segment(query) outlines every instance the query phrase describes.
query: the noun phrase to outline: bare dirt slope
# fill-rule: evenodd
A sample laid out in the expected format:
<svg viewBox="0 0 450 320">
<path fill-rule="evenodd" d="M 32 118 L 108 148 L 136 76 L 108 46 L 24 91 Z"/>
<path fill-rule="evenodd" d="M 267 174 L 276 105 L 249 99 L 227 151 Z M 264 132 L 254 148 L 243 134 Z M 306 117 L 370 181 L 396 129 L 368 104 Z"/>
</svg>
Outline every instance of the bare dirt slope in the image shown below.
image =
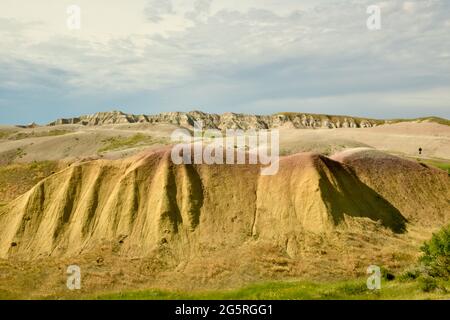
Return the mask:
<svg viewBox="0 0 450 320">
<path fill-rule="evenodd" d="M 120 161 L 99 160 L 74 165 L 42 181 L 31 190 L 2 209 L 0 219 L 1 234 L 0 253 L 2 257 L 19 256 L 29 259 L 41 256 L 56 256 L 73 255 L 99 245 L 104 241 L 114 243 L 122 240 L 119 253 L 140 257 L 145 256 L 163 244 L 188 252 L 188 246 L 196 246 L 204 242 L 214 246 L 221 244 L 228 246 L 238 245 L 247 240 L 260 237 L 286 241 L 299 236 L 301 232 L 323 233 L 332 231 L 334 227 L 354 217 L 365 217 L 375 221 L 397 233 L 405 232 L 407 219 L 393 206 L 364 184 L 345 166 L 328 158 L 315 154 L 299 154 L 283 158 L 280 163 L 281 168 L 277 175 L 259 177 L 259 166 L 221 165 L 207 166 L 175 165 L 170 161 L 170 150 L 146 154 L 138 157 Z M 438 187 L 447 187 L 445 177 L 439 172 L 431 172 Z M 442 210 L 436 199 L 437 211 Z M 434 189 L 429 186 L 428 193 Z"/>
<path fill-rule="evenodd" d="M 450 194 L 448 188 L 449 177 L 446 172 L 415 161 L 410 161 L 406 160 L 400 161 L 398 157 L 379 152 L 373 149 L 363 148 L 359 148 L 342 152 L 335 155 L 332 158 L 342 163 L 349 165 L 362 181 L 397 208 L 407 218 L 410 223 L 418 223 L 431 226 L 437 223 L 444 224 L 450 211 Z"/>
<path fill-rule="evenodd" d="M 286 153 L 306 151 L 314 151 L 329 154 L 329 155 L 347 148 L 362 147 L 371 147 L 379 150 L 404 156 L 429 158 L 450 159 L 450 127 L 445 125 L 429 122 L 423 122 L 419 123 L 411 122 L 403 122 L 405 123 L 389 124 L 383 125 L 371 128 L 357 129 L 352 128 L 309 130 L 284 130 L 280 132 L 281 147 Z M 419 147 L 423 149 L 422 156 L 418 152 Z"/>
</svg>

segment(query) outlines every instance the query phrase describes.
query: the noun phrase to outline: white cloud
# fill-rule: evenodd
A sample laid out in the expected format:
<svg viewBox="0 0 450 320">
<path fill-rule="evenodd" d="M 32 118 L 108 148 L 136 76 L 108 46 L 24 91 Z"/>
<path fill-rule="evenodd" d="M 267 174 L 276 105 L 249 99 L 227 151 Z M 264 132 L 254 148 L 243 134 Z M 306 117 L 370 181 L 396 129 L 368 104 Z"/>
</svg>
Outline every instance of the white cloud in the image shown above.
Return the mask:
<svg viewBox="0 0 450 320">
<path fill-rule="evenodd" d="M 174 14 L 173 6 L 171 0 L 149 0 L 145 9 L 145 14 L 148 20 L 152 21 L 153 22 L 160 22 L 165 16 Z"/>
<path fill-rule="evenodd" d="M 366 7 L 374 2 L 367 0 L 336 1 L 258 0 L 138 0 L 134 1 L 78 0 L 82 13 L 82 30 L 73 32 L 66 28 L 66 7 L 71 1 L 49 1 L 2 0 L 0 7 L 0 67 L 7 65 L 10 72 L 0 77 L 0 89 L 37 84 L 35 79 L 46 78 L 52 83 L 57 79 L 71 91 L 88 92 L 104 91 L 130 93 L 150 90 L 165 95 L 169 89 L 185 94 L 190 90 L 195 93 L 199 86 L 212 83 L 220 87 L 219 91 L 205 92 L 214 104 L 233 90 L 240 105 L 270 98 L 270 93 L 299 101 L 321 95 L 328 97 L 356 94 L 366 94 L 410 90 L 431 90 L 449 81 L 450 74 L 448 16 L 450 5 L 446 0 L 414 1 L 395 0 L 380 2 L 382 18 L 382 30 L 370 33 L 366 28 Z M 404 101 L 413 102 L 400 94 Z M 20 74 L 20 82 L 13 78 Z"/>
</svg>

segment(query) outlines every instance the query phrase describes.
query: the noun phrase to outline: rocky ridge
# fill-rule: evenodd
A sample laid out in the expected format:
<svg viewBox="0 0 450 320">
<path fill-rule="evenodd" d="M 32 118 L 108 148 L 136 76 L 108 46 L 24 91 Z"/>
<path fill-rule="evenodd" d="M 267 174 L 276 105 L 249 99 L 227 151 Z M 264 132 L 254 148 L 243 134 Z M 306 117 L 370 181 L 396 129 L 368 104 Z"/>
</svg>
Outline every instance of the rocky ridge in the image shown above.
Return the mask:
<svg viewBox="0 0 450 320">
<path fill-rule="evenodd" d="M 124 113 L 120 111 L 113 111 L 109 112 L 100 112 L 89 115 L 84 115 L 73 118 L 62 118 L 48 124 L 50 126 L 69 124 L 79 124 L 89 126 L 135 123 L 168 124 L 178 125 L 186 127 L 193 127 L 195 122 L 201 121 L 204 129 L 267 129 L 284 127 L 293 128 L 367 128 L 372 127 L 385 122 L 379 120 L 342 116 L 321 115 L 304 113 L 281 113 L 270 115 L 250 115 L 233 113 L 215 114 L 211 114 L 199 111 L 183 112 L 167 112 L 154 115 L 136 115 Z"/>
</svg>

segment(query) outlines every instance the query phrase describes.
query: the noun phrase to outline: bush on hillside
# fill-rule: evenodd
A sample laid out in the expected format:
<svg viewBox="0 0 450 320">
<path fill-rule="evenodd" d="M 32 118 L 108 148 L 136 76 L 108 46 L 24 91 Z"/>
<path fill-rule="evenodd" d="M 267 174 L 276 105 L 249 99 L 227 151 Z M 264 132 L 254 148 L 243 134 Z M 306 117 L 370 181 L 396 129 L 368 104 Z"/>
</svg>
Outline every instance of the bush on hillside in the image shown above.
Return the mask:
<svg viewBox="0 0 450 320">
<path fill-rule="evenodd" d="M 445 227 L 437 233 L 433 234 L 432 238 L 423 245 L 421 249 L 423 253 L 423 255 L 420 260 L 426 267 L 429 271 L 430 276 L 434 277 L 438 277 L 446 279 L 450 279 L 450 225 Z"/>
<path fill-rule="evenodd" d="M 430 276 L 426 276 L 426 275 L 418 278 L 419 283 L 420 285 L 420 289 L 424 292 L 432 292 L 439 288 L 438 283 L 436 279 Z"/>
</svg>

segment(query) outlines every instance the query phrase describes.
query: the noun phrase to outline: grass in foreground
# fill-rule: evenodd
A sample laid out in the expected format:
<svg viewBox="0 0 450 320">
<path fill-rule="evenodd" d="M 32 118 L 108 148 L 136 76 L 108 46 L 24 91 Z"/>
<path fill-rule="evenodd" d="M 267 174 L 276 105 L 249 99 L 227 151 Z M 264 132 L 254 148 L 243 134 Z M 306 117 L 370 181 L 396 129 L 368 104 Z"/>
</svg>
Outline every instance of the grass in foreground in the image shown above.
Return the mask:
<svg viewBox="0 0 450 320">
<path fill-rule="evenodd" d="M 263 283 L 250 285 L 241 289 L 191 292 L 157 290 L 131 291 L 100 294 L 83 298 L 92 299 L 117 300 L 230 300 L 314 300 L 328 299 L 337 300 L 369 300 L 384 299 L 388 300 L 403 299 L 446 299 L 450 298 L 450 294 L 446 293 L 444 289 L 439 289 L 432 292 L 424 292 L 419 281 L 409 281 L 403 282 L 398 280 L 387 282 L 383 282 L 380 290 L 368 290 L 365 280 L 343 281 L 332 283 L 321 283 L 298 281 L 284 281 Z M 450 289 L 450 283 L 446 282 L 445 287 Z"/>
</svg>

